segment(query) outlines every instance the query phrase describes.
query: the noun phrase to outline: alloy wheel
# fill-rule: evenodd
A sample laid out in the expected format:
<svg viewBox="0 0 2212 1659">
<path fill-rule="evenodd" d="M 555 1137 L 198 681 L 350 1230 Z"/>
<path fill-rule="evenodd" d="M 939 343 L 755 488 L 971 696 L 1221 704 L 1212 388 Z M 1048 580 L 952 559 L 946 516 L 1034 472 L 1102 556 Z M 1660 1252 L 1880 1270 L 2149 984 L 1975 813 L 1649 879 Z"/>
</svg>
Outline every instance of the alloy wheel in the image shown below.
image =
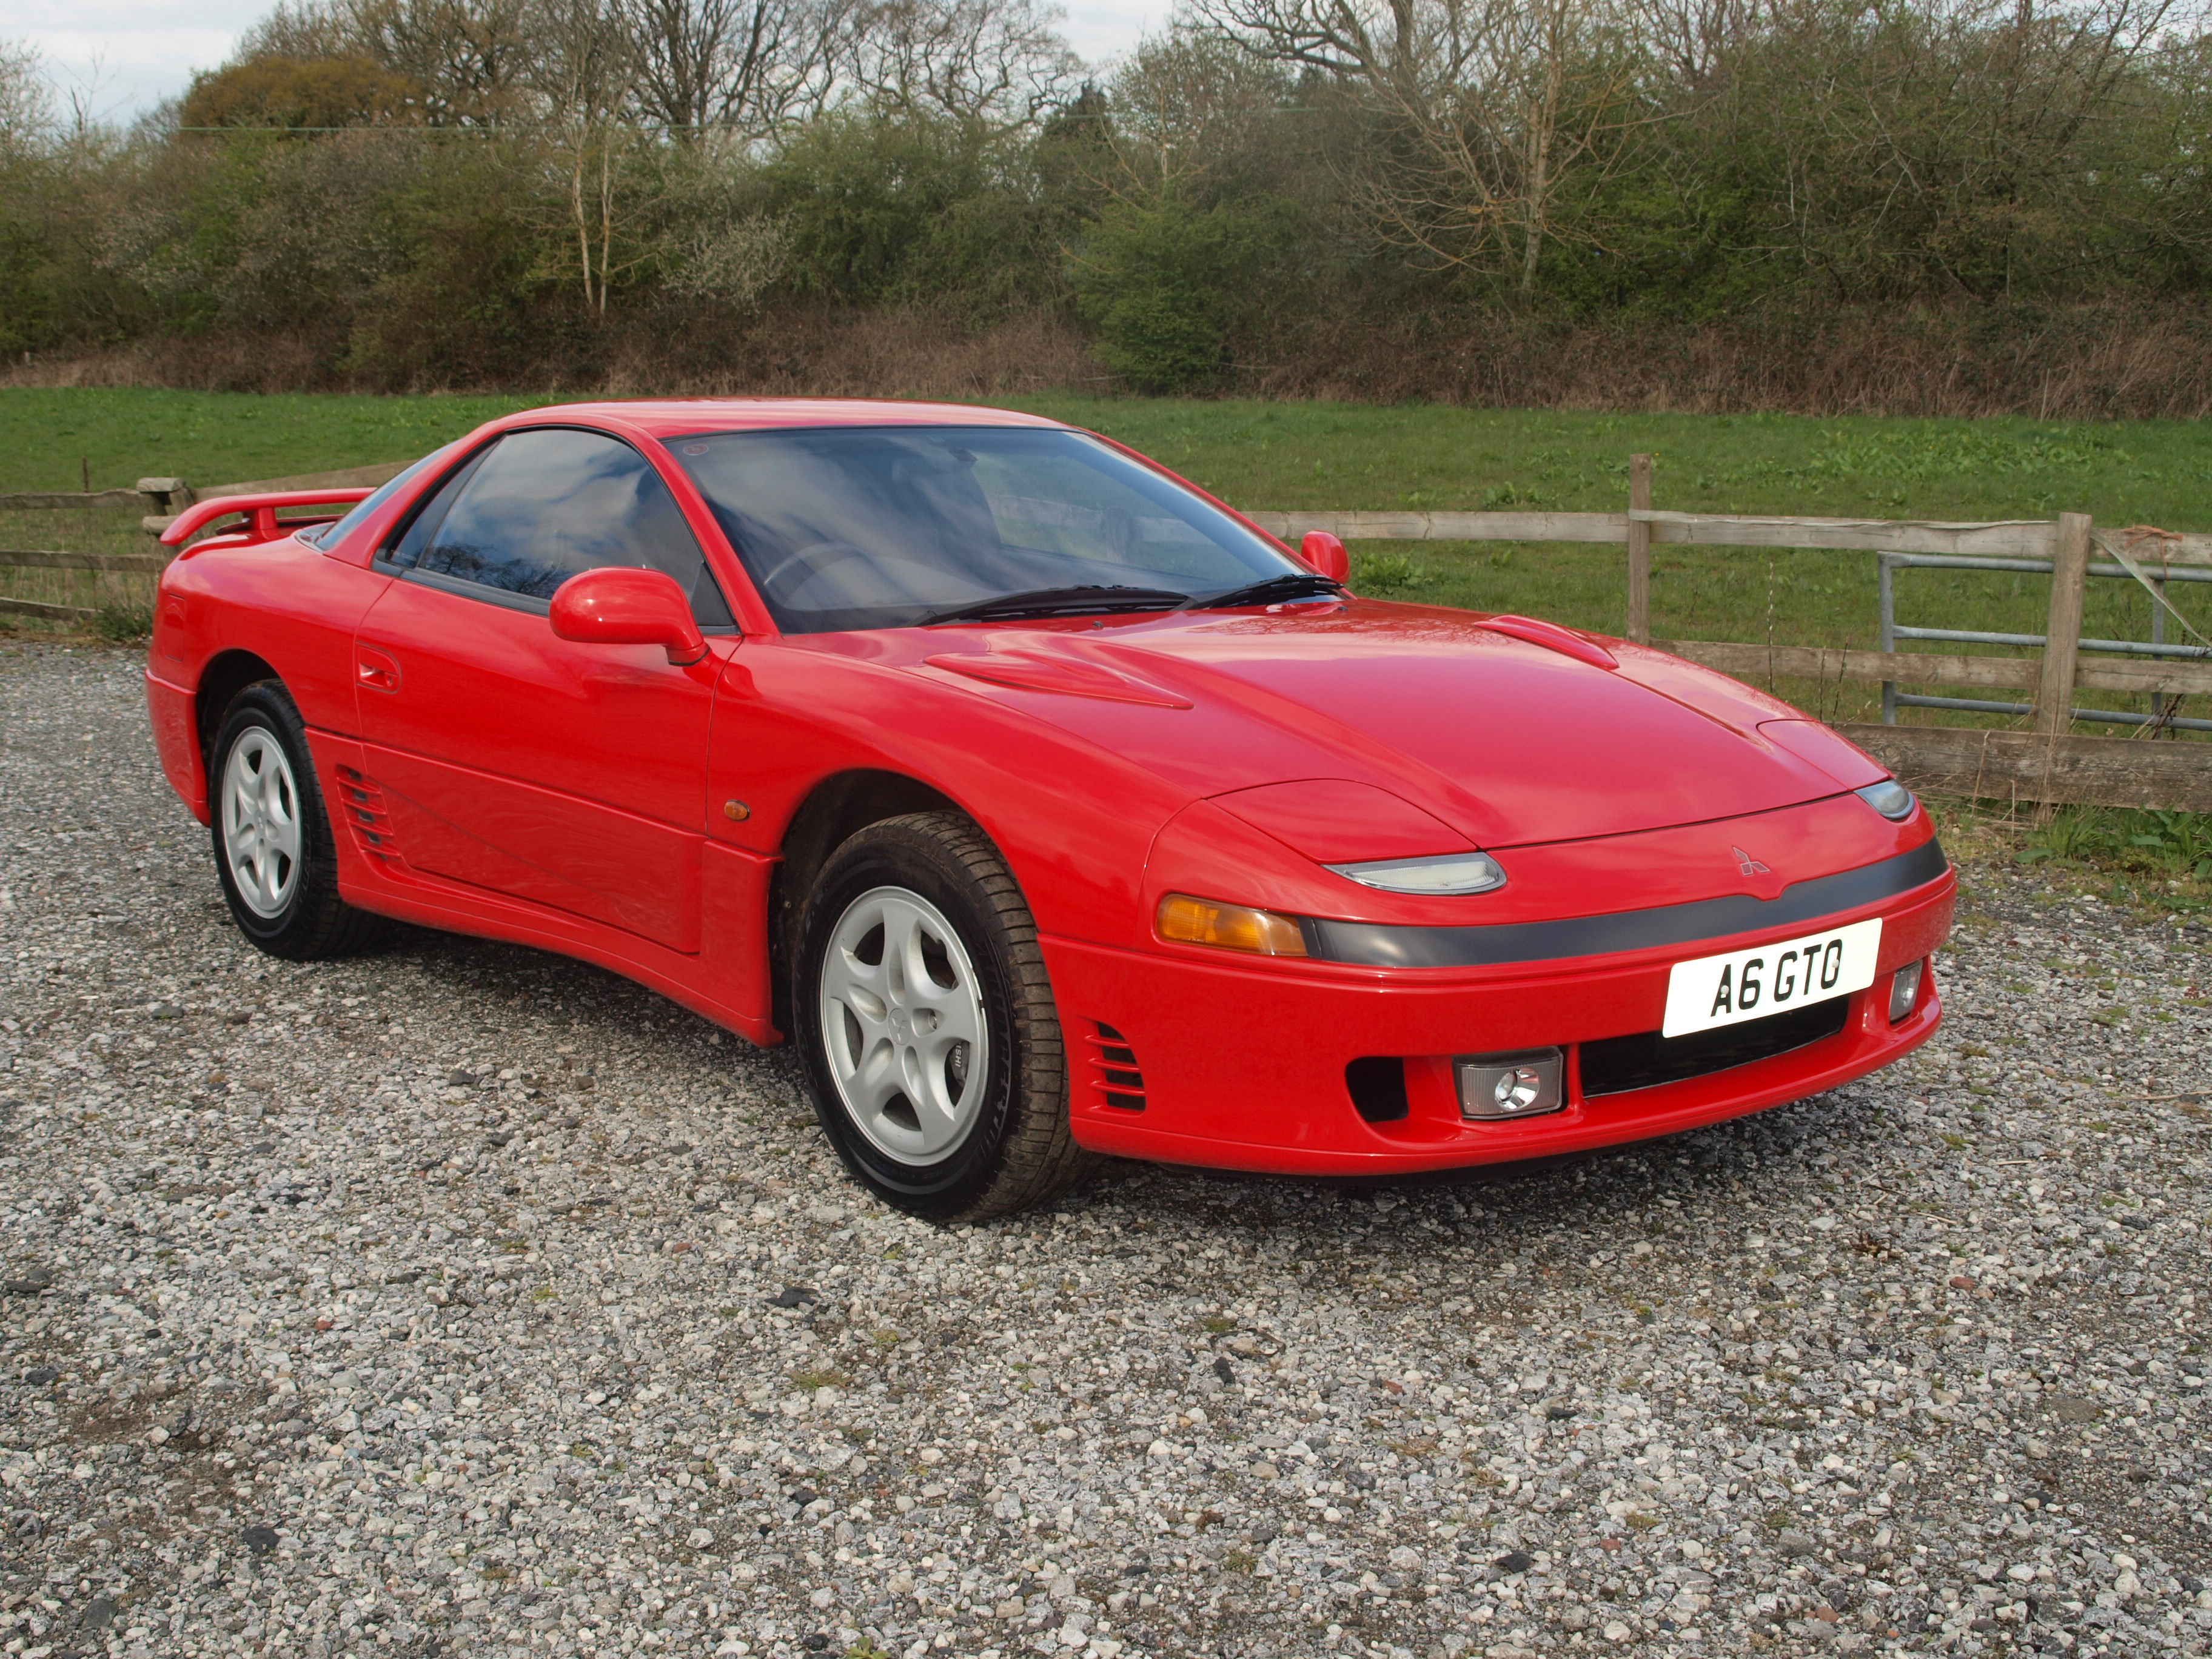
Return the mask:
<svg viewBox="0 0 2212 1659">
<path fill-rule="evenodd" d="M 274 732 L 254 726 L 240 736 L 226 757 L 220 793 L 225 856 L 240 897 L 254 915 L 267 921 L 280 918 L 293 898 L 301 874 L 303 843 L 298 793 L 289 761 Z"/>
<path fill-rule="evenodd" d="M 973 1123 L 984 1097 L 990 1046 L 982 998 L 969 952 L 943 912 L 911 890 L 884 885 L 859 895 L 839 917 L 823 960 L 818 987 L 822 1039 L 833 1079 L 851 1121 L 878 1151 L 909 1166 L 933 1163 L 957 1147 Z"/>
</svg>

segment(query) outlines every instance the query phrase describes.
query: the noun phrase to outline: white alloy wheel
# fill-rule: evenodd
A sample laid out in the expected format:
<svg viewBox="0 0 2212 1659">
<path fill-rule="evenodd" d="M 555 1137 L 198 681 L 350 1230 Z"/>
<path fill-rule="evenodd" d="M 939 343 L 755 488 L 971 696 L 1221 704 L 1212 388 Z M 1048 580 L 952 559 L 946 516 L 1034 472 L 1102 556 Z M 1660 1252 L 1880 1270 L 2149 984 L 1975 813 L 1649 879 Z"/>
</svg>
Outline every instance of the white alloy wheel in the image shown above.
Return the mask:
<svg viewBox="0 0 2212 1659">
<path fill-rule="evenodd" d="M 301 874 L 303 837 L 298 792 L 288 759 L 275 732 L 257 725 L 246 730 L 233 745 L 225 761 L 219 796 L 224 854 L 240 899 L 255 915 L 270 921 L 282 916 L 293 897 Z"/>
<path fill-rule="evenodd" d="M 830 1073 L 854 1125 L 882 1152 L 908 1165 L 931 1163 L 956 1148 L 971 1126 L 986 1093 L 990 1043 L 981 996 L 970 957 L 952 926 L 935 906 L 909 889 L 882 885 L 855 897 L 836 924 L 820 970 L 818 990 L 822 1037 Z"/>
</svg>

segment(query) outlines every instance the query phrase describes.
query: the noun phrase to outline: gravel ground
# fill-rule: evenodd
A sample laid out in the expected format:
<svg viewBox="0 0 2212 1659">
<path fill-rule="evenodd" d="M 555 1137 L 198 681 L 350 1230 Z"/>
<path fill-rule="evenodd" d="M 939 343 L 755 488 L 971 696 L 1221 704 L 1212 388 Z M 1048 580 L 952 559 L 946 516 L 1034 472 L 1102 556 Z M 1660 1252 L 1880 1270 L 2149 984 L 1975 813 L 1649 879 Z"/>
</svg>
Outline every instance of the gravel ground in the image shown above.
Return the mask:
<svg viewBox="0 0 2212 1659">
<path fill-rule="evenodd" d="M 981 1655 L 1740 1653 L 1743 1651 L 2205 1653 L 2212 1632 L 2203 1364 L 2206 1173 L 2204 933 L 2126 915 L 2007 870 L 1972 870 L 1942 1041 L 1899 1071 L 1746 1122 L 1489 1184 L 1369 1193 L 1122 1167 L 1043 1214 L 939 1231 L 866 1202 L 802 1112 L 793 1068 L 600 971 L 523 950 L 413 932 L 371 957 L 297 969 L 261 958 L 227 924 L 204 841 L 157 776 L 127 653 L 2 645 L 0 1207 L 0 1646 L 9 1655 Z"/>
</svg>

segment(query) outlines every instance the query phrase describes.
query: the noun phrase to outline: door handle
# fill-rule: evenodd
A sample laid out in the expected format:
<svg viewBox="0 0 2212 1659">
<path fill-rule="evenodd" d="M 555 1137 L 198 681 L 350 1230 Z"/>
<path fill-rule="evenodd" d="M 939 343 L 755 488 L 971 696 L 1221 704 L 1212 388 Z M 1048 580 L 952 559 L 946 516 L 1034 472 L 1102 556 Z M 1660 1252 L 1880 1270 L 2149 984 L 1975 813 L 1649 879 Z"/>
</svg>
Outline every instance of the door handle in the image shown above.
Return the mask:
<svg viewBox="0 0 2212 1659">
<path fill-rule="evenodd" d="M 362 688 L 390 694 L 398 692 L 400 684 L 400 670 L 396 661 L 385 653 L 367 647 L 359 647 L 356 655 L 356 684 Z"/>
</svg>

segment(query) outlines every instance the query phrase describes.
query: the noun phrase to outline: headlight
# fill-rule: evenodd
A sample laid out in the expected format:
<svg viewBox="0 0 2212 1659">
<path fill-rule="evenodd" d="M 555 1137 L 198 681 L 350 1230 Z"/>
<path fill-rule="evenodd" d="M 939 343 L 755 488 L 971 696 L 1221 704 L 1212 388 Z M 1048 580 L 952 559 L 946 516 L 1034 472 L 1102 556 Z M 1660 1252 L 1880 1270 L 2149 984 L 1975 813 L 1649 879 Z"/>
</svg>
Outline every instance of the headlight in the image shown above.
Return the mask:
<svg viewBox="0 0 2212 1659">
<path fill-rule="evenodd" d="M 1348 879 L 1373 889 L 1410 895 L 1445 896 L 1480 893 L 1502 886 L 1507 879 L 1503 870 L 1492 859 L 1479 852 L 1355 864 L 1331 864 L 1324 867 Z"/>
<path fill-rule="evenodd" d="M 1301 928 L 1296 918 L 1254 908 L 1216 902 L 1171 893 L 1162 899 L 1156 917 L 1156 928 L 1161 939 L 1279 957 L 1304 957 L 1307 953 Z"/>
<path fill-rule="evenodd" d="M 1916 805 L 1915 798 L 1911 792 L 1893 778 L 1879 783 L 1857 789 L 1854 793 L 1885 817 L 1895 821 L 1902 821 L 1911 816 Z"/>
</svg>

